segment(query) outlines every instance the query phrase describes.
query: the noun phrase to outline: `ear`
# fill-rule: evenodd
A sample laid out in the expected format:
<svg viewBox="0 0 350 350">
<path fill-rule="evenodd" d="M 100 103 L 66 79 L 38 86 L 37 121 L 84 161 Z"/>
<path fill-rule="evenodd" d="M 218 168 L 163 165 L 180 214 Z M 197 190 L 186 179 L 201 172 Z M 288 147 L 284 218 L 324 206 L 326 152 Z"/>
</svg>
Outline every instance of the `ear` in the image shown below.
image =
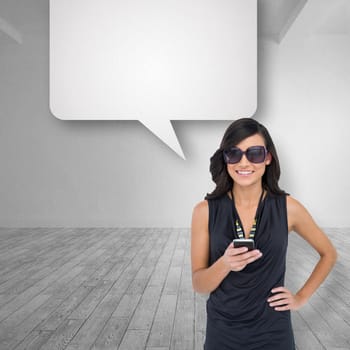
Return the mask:
<svg viewBox="0 0 350 350">
<path fill-rule="evenodd" d="M 272 155 L 268 152 L 266 156 L 265 165 L 270 165 L 272 161 Z"/>
</svg>

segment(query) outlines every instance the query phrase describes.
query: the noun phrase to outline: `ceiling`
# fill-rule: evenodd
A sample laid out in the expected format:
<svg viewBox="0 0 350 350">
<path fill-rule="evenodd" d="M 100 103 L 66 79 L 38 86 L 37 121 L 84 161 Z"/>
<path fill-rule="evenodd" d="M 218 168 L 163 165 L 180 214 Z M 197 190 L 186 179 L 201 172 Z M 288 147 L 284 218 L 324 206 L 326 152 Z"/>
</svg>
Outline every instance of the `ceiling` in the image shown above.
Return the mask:
<svg viewBox="0 0 350 350">
<path fill-rule="evenodd" d="M 258 0 L 258 31 L 260 37 L 268 38 L 280 43 L 292 29 L 300 35 L 313 34 L 350 34 L 350 0 Z"/>
<path fill-rule="evenodd" d="M 258 29 L 259 37 L 272 40 L 280 43 L 292 28 L 301 34 L 309 33 L 326 34 L 349 34 L 350 30 L 350 0 L 258 0 Z M 2 0 L 0 4 L 0 40 L 13 40 L 21 45 L 27 22 L 34 19 L 30 15 L 34 6 L 32 1 L 24 0 Z M 45 15 L 47 12 L 47 3 L 45 9 L 37 9 L 40 14 Z"/>
<path fill-rule="evenodd" d="M 307 1 L 308 0 L 258 0 L 258 32 L 260 37 L 269 38 L 278 42 L 281 42 L 303 9 Z"/>
</svg>

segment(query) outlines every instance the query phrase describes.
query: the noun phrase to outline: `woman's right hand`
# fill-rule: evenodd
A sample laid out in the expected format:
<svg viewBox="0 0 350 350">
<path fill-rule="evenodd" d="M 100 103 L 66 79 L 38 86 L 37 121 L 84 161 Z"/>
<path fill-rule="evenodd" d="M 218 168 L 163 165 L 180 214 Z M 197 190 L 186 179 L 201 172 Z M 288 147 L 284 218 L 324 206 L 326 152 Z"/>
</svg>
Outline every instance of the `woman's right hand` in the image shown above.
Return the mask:
<svg viewBox="0 0 350 350">
<path fill-rule="evenodd" d="M 226 266 L 232 271 L 238 272 L 242 270 L 249 264 L 253 262 L 262 257 L 262 253 L 257 249 L 249 251 L 247 247 L 243 247 L 235 248 L 233 247 L 233 243 L 230 244 L 225 251 L 223 256 L 223 260 Z"/>
</svg>

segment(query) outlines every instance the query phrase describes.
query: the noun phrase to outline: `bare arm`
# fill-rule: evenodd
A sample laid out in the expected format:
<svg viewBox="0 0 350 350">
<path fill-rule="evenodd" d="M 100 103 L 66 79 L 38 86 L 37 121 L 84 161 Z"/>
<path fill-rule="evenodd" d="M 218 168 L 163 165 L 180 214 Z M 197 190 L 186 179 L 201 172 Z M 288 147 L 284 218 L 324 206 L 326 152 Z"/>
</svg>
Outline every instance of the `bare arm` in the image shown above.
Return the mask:
<svg viewBox="0 0 350 350">
<path fill-rule="evenodd" d="M 270 298 L 269 302 L 274 301 L 269 305 L 273 307 L 277 306 L 276 311 L 282 311 L 290 309 L 295 310 L 299 308 L 306 303 L 311 296 L 324 281 L 336 262 L 337 256 L 336 250 L 326 235 L 318 226 L 314 221 L 308 212 L 298 201 L 291 197 L 287 197 L 287 206 L 289 230 L 295 231 L 297 233 L 309 243 L 318 253 L 320 258 L 306 282 L 295 295 L 291 294 L 286 288 L 280 287 L 273 289 L 272 292 L 277 294 Z"/>
<path fill-rule="evenodd" d="M 256 250 L 247 252 L 247 248 L 233 248 L 232 242 L 227 248 L 225 252 L 216 262 L 209 266 L 209 241 L 208 222 L 209 210 L 207 201 L 202 201 L 195 207 L 193 211 L 191 235 L 191 250 L 192 272 L 192 283 L 195 291 L 201 293 L 209 293 L 217 288 L 230 271 L 240 271 L 248 264 L 261 257 L 260 251 Z"/>
</svg>

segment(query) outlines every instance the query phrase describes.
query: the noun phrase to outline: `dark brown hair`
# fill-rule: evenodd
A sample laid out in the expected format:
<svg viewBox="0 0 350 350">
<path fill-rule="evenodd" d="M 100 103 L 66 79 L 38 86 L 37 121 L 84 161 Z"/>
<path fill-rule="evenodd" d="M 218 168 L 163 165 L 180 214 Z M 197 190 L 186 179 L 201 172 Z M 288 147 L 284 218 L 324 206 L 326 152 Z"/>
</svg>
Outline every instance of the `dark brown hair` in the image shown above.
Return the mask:
<svg viewBox="0 0 350 350">
<path fill-rule="evenodd" d="M 228 173 L 226 164 L 223 155 L 223 151 L 228 148 L 235 146 L 248 137 L 258 134 L 262 136 L 265 142 L 265 147 L 272 157 L 271 162 L 266 168 L 265 172 L 262 178 L 262 185 L 264 189 L 273 194 L 287 194 L 279 187 L 278 183 L 280 176 L 280 166 L 276 150 L 271 137 L 267 129 L 262 124 L 251 118 L 242 118 L 233 122 L 226 130 L 221 143 L 220 147 L 213 155 L 210 159 L 210 171 L 216 187 L 212 193 L 206 195 L 205 199 L 212 199 L 217 198 L 225 194 L 231 190 L 233 186 L 233 181 Z"/>
</svg>

